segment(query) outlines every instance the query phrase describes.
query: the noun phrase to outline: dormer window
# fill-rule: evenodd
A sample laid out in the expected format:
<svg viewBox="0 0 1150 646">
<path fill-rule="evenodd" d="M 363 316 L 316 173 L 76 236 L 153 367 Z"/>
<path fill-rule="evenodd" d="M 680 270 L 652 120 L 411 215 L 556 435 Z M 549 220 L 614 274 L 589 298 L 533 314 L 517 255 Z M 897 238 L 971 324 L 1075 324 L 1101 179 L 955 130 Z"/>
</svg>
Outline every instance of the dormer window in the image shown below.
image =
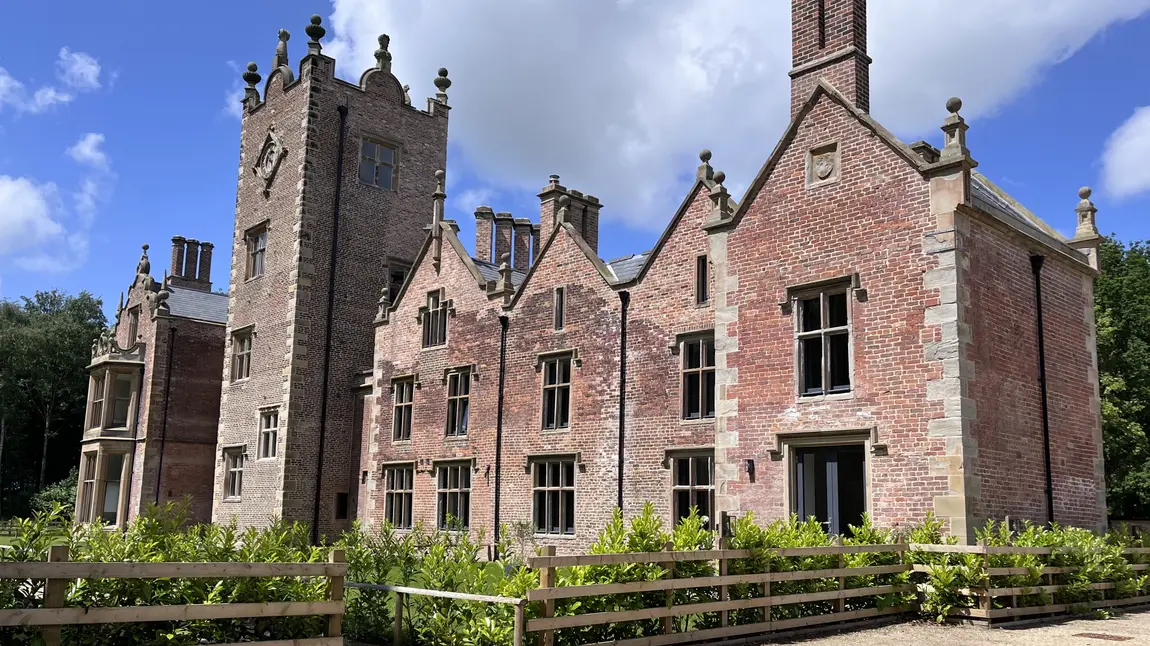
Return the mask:
<svg viewBox="0 0 1150 646">
<path fill-rule="evenodd" d="M 361 183 L 392 191 L 397 183 L 398 152 L 395 146 L 365 138 L 361 142 L 361 157 L 359 169 L 359 179 Z"/>
</svg>

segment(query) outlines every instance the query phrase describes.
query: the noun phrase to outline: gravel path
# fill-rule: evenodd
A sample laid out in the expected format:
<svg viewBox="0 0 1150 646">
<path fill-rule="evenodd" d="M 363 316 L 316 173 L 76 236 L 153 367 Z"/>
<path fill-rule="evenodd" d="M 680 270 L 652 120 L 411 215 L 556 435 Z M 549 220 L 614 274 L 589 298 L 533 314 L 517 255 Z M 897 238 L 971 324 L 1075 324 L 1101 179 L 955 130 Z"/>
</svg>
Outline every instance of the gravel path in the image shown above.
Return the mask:
<svg viewBox="0 0 1150 646">
<path fill-rule="evenodd" d="M 1107 620 L 1079 619 L 1059 623 L 1031 625 L 1024 628 L 999 628 L 989 629 L 979 626 L 942 626 L 927 622 L 900 624 L 821 637 L 763 642 L 763 644 L 793 644 L 805 646 L 982 646 L 988 644 L 1020 646 L 1105 646 L 1109 644 L 1138 645 L 1150 645 L 1150 610 L 1134 613 L 1117 615 Z"/>
</svg>

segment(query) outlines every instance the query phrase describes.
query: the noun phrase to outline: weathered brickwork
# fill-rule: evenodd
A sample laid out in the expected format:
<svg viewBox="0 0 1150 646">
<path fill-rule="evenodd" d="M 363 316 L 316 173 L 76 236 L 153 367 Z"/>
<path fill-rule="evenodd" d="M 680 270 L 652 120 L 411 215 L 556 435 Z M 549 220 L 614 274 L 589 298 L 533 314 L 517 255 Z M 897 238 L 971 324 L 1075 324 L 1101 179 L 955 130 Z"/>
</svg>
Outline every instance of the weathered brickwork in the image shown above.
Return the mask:
<svg viewBox="0 0 1150 646">
<path fill-rule="evenodd" d="M 1042 408 L 1048 406 L 1054 521 L 1097 528 L 1106 520 L 1092 296 L 1098 238 L 1089 188 L 1080 191 L 1078 231 L 1068 241 L 976 172 L 958 99 L 948 101 L 941 149 L 924 142 L 905 145 L 870 117 L 865 0 L 793 0 L 792 123 L 741 202 L 734 202 L 705 150 L 694 182 L 653 250 L 604 263 L 598 256 L 600 201 L 562 185 L 554 174 L 541 192 L 538 222 L 479 206 L 474 259 L 444 215 L 448 86 L 442 69 L 426 111 L 412 108 L 392 69 L 384 36 L 376 64 L 356 85 L 334 78 L 335 61 L 319 53 L 323 29 L 314 17 L 297 79 L 281 53 L 265 84 L 250 66 L 243 122 L 226 332 L 174 313 L 141 318 L 144 432 L 133 462 L 130 504 L 191 494 L 199 516 L 211 488 L 213 520 L 259 526 L 275 515 L 312 524 L 318 536 L 332 536 L 357 517 L 372 526 L 388 520 L 387 469 L 410 466 L 412 521 L 435 527 L 444 515 L 438 478 L 461 467 L 470 485 L 464 514 L 471 534 L 490 544 L 499 526 L 565 553 L 586 551 L 617 505 L 632 516 L 649 500 L 669 525 L 686 486 L 695 500 L 715 498 L 706 513 L 713 525 L 752 512 L 762 521 L 805 512 L 843 532 L 866 511 L 877 524 L 905 526 L 933 512 L 964 541 L 989 517 L 1047 521 Z M 171 289 L 203 289 L 205 245 L 189 239 L 173 248 L 172 263 L 183 270 Z M 703 338 L 714 345 L 713 365 L 699 366 L 704 404 L 688 412 L 684 348 Z M 548 361 L 570 360 L 561 420 L 548 422 Z M 468 385 L 466 434 L 449 433 L 452 383 Z M 262 411 L 280 415 L 276 456 L 257 458 Z M 412 382 L 410 437 L 395 437 L 397 383 Z M 1046 389 L 1040 380 L 1034 257 L 1040 255 Z M 227 497 L 226 453 L 245 452 L 242 496 Z M 233 379 L 237 335 L 251 338 L 250 374 Z M 167 288 L 140 285 L 127 299 L 150 308 Z M 219 396 L 218 430 L 209 451 L 203 421 L 213 410 Z M 164 467 L 159 466 L 157 415 L 167 415 Z M 534 469 L 546 463 L 563 465 L 541 490 Z M 267 233 L 261 275 L 250 275 L 253 245 L 261 250 Z M 437 312 L 446 318 L 445 339 L 428 337 Z M 823 314 L 803 322 L 814 296 Z M 377 160 L 363 175 L 361 159 Z"/>
<path fill-rule="evenodd" d="M 358 485 L 360 453 L 357 438 L 362 411 L 355 390 L 357 376 L 372 365 L 373 343 L 369 329 L 391 262 L 408 266 L 422 240 L 426 197 L 434 188 L 433 172 L 446 164 L 447 106 L 444 91 L 421 112 L 408 104 L 401 83 L 390 73 L 390 55 L 382 45 L 380 62 L 354 85 L 334 77 L 335 61 L 319 53 L 319 44 L 313 41 L 294 81 L 289 67 L 279 67 L 268 76 L 262 101 L 250 89 L 244 112 L 232 271 L 232 285 L 217 459 L 215 520 L 237 519 L 241 525 L 262 524 L 272 515 L 309 523 L 318 518 L 318 532 L 330 536 L 349 526 L 354 514 L 352 489 Z M 360 150 L 365 139 L 394 151 L 394 174 L 372 186 L 359 179 Z M 279 409 L 280 445 L 275 459 L 256 460 L 259 412 L 272 408 Z M 241 447 L 247 454 L 242 497 L 225 500 L 224 449 Z M 231 384 L 231 343 L 237 332 L 253 331 L 251 378 Z M 265 275 L 249 280 L 246 233 L 266 225 L 268 230 Z M 254 172 L 272 127 L 284 146 L 282 161 L 271 180 Z M 340 497 L 347 498 L 347 514 L 339 508 Z"/>
</svg>

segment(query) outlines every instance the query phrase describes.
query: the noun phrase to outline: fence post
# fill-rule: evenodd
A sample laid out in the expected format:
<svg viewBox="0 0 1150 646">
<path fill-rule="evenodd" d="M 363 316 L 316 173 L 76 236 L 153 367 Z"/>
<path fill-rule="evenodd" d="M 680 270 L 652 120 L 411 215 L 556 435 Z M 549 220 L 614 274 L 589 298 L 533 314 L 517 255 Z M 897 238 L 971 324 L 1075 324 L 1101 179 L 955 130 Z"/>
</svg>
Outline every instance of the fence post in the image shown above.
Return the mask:
<svg viewBox="0 0 1150 646">
<path fill-rule="evenodd" d="M 555 581 L 555 568 L 549 566 L 540 569 L 540 589 L 554 587 Z M 547 599 L 543 603 L 541 618 L 549 618 L 554 616 L 555 603 L 553 599 Z M 554 630 L 546 630 L 542 632 L 542 640 L 543 646 L 554 646 L 555 642 Z M 541 551 L 541 555 L 545 557 L 554 557 L 556 550 L 554 546 L 544 546 Z"/>
<path fill-rule="evenodd" d="M 719 565 L 719 573 L 720 577 L 726 577 L 728 574 L 728 564 L 724 553 L 728 548 L 729 540 L 725 536 L 720 538 L 719 545 L 720 552 Z M 724 584 L 720 586 L 720 601 L 729 601 L 729 593 L 728 586 Z M 728 626 L 729 620 L 729 611 L 725 610 L 721 612 L 720 621 L 720 626 L 724 627 Z"/>
<path fill-rule="evenodd" d="M 63 608 L 66 599 L 68 579 L 62 578 L 55 579 L 49 578 L 45 583 L 43 602 L 43 608 Z M 45 646 L 61 646 L 61 626 L 56 626 L 42 628 L 40 632 Z M 69 561 L 69 550 L 67 546 L 53 546 L 49 548 L 48 562 L 52 563 Z"/>
<path fill-rule="evenodd" d="M 328 575 L 328 600 L 344 602 L 344 576 L 332 576 Z M 328 615 L 326 636 L 333 637 L 342 636 L 342 614 Z M 345 550 L 337 549 L 330 551 L 329 562 L 333 564 L 347 563 Z"/>
<path fill-rule="evenodd" d="M 403 609 L 404 593 L 396 592 L 396 596 L 394 614 L 393 641 L 393 646 L 401 646 L 403 642 L 403 630 L 402 625 Z"/>
<path fill-rule="evenodd" d="M 674 618 L 670 616 L 663 617 L 663 630 L 664 634 L 672 634 L 674 631 Z M 665 594 L 665 603 L 668 610 L 672 609 L 674 605 L 674 589 L 668 589 Z M 675 561 L 669 561 L 666 568 L 667 572 L 667 579 L 675 579 Z M 664 552 L 674 552 L 674 546 L 673 542 L 666 542 L 664 548 Z"/>
<path fill-rule="evenodd" d="M 763 591 L 765 600 L 764 617 L 764 622 L 769 624 L 772 620 L 772 608 L 771 597 L 772 593 L 770 575 L 771 571 L 770 564 L 770 558 L 768 555 L 764 573 L 768 575 L 767 580 L 763 585 Z"/>
<path fill-rule="evenodd" d="M 513 646 L 524 646 L 525 634 L 525 613 L 526 599 L 522 599 L 515 607 L 514 622 L 514 629 Z"/>
<path fill-rule="evenodd" d="M 985 549 L 986 545 L 986 539 L 979 539 L 978 544 L 982 549 L 984 576 L 984 586 L 981 592 L 981 605 L 986 614 L 987 626 L 991 623 L 990 613 L 993 606 L 993 599 L 990 593 L 992 586 L 990 574 L 990 570 L 991 564 L 989 551 Z"/>
<path fill-rule="evenodd" d="M 840 570 L 838 578 L 838 585 L 840 593 L 846 590 L 846 578 L 842 571 L 845 567 L 845 554 L 840 551 L 838 555 L 838 569 Z M 841 594 L 837 601 L 837 612 L 841 613 L 845 611 L 846 600 Z M 834 545 L 841 548 L 844 544 L 843 537 L 840 535 L 835 537 L 834 541 Z"/>
</svg>

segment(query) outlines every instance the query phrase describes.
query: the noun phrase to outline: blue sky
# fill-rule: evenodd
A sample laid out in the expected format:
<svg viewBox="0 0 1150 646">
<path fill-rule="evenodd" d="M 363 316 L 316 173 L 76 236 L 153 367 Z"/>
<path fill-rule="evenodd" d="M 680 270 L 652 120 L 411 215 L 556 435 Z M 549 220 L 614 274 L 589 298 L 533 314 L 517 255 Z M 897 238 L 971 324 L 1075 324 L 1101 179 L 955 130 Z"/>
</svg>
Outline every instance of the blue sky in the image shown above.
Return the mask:
<svg viewBox="0 0 1150 646">
<path fill-rule="evenodd" d="M 479 203 L 537 218 L 537 192 L 555 172 L 567 186 L 600 196 L 605 204 L 600 253 L 607 259 L 651 247 L 693 177 L 698 148 L 708 147 L 738 198 L 787 125 L 789 3 L 776 0 L 687 1 L 635 0 L 540 3 L 530 0 L 368 0 L 103 4 L 65 0 L 7 6 L 8 25 L 16 25 L 0 43 L 0 297 L 12 298 L 41 289 L 88 290 L 103 298 L 108 312 L 131 280 L 142 242 L 151 244 L 155 274 L 166 268 L 170 237 L 177 234 L 215 242 L 214 283 L 226 289 L 237 174 L 239 122 L 234 104 L 242 65 L 255 60 L 266 74 L 273 56 L 278 28 L 290 29 L 293 66 L 306 49 L 303 29 L 313 12 L 325 17 L 325 53 L 336 56 L 342 77 L 354 79 L 370 63 L 377 33 L 390 33 L 396 73 L 418 103 L 432 94 L 436 68 L 447 66 L 453 79 L 448 214 L 460 221 L 464 241 L 471 241 L 472 211 Z M 1073 233 L 1077 187 L 1093 185 L 1101 230 L 1127 240 L 1150 240 L 1150 108 L 1150 69 L 1140 64 L 1150 32 L 1150 0 L 1051 0 L 1047 5 L 971 0 L 958 18 L 947 1 L 871 2 L 872 114 L 907 141 L 925 138 L 939 145 L 945 99 L 955 93 L 964 99 L 972 152 L 986 174 L 1062 232 Z"/>
</svg>

